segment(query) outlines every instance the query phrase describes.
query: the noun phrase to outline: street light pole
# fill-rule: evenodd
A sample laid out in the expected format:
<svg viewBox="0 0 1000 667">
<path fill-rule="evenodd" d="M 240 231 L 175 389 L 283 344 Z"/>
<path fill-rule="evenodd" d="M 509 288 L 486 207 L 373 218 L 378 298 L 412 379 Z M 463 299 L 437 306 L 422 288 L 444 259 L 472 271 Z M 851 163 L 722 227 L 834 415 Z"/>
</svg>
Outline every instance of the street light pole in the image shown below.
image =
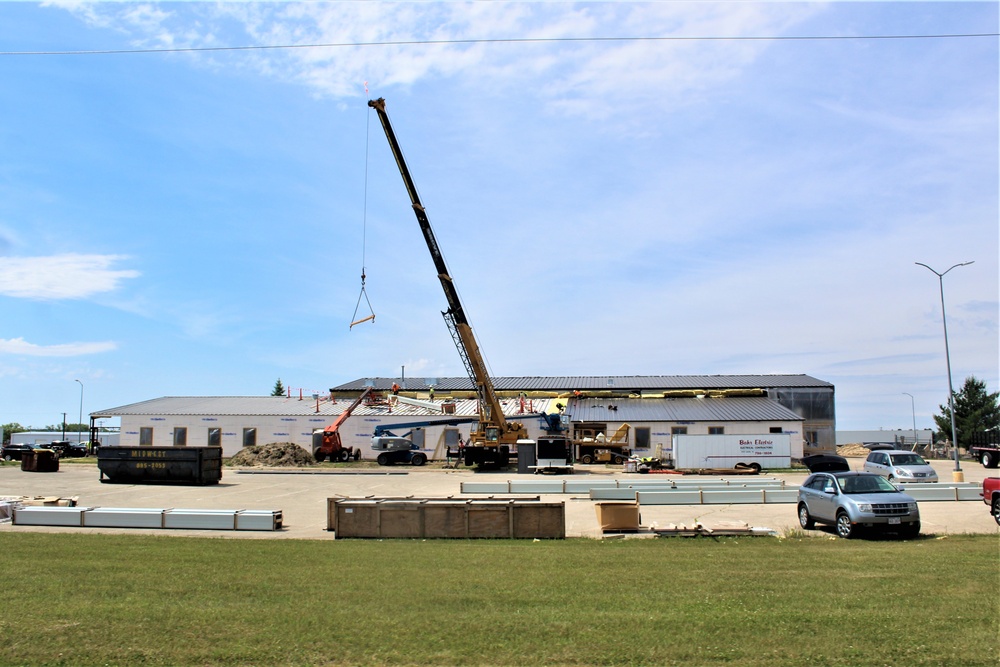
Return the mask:
<svg viewBox="0 0 1000 667">
<path fill-rule="evenodd" d="M 974 260 L 953 265 L 942 273 L 935 270 L 926 264 L 918 262 L 914 263 L 926 268 L 938 276 L 942 311 L 942 317 L 946 357 L 946 362 L 949 390 L 949 406 L 951 419 L 952 443 L 954 450 L 955 469 L 956 477 L 960 477 L 961 469 L 959 459 L 954 403 L 954 397 L 946 319 L 943 285 L 943 276 L 955 268 L 972 264 Z"/>
<path fill-rule="evenodd" d="M 78 423 L 81 427 L 83 423 L 82 421 L 83 401 L 84 386 L 82 382 L 76 378 L 75 382 L 79 383 L 81 388 L 80 391 L 80 403 Z"/>
<path fill-rule="evenodd" d="M 917 435 L 915 423 L 915 404 L 913 395 L 906 392 L 901 392 L 905 395 L 909 396 L 911 399 L 911 411 L 913 422 L 913 427 L 914 445 L 913 449 L 915 450 L 917 443 Z"/>
</svg>

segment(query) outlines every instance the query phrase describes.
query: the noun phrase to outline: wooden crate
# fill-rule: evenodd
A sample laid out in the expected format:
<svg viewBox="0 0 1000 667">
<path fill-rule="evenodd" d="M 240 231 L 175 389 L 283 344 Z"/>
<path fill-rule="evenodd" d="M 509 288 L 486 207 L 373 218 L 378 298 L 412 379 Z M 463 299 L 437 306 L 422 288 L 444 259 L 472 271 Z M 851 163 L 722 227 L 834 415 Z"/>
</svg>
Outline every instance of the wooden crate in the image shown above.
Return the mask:
<svg viewBox="0 0 1000 667">
<path fill-rule="evenodd" d="M 327 529 L 336 533 L 337 538 L 494 539 L 565 539 L 565 503 L 545 503 L 529 500 L 510 500 L 504 501 L 472 499 L 463 500 L 424 498 L 403 499 L 351 498 L 329 498 L 328 502 Z"/>
</svg>

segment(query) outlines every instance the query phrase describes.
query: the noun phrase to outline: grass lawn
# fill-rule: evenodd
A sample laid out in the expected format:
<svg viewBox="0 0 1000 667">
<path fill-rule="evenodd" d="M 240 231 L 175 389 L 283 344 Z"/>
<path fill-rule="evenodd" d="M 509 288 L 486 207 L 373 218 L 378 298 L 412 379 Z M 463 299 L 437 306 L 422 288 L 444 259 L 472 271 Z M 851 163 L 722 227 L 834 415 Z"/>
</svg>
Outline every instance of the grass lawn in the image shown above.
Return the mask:
<svg viewBox="0 0 1000 667">
<path fill-rule="evenodd" d="M 955 536 L 907 541 L 800 538 L 514 541 L 323 541 L 3 532 L 0 536 L 5 578 L 0 591 L 0 665 L 745 665 L 776 667 L 787 665 L 990 665 L 998 665 L 1000 544 L 995 536 Z"/>
</svg>

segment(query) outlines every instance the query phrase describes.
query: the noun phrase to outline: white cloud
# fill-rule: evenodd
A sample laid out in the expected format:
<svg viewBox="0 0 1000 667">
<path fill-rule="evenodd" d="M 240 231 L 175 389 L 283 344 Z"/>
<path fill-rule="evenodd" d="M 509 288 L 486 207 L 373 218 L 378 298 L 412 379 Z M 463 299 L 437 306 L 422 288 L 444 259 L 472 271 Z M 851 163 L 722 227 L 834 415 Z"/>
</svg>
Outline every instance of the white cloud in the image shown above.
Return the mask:
<svg viewBox="0 0 1000 667">
<path fill-rule="evenodd" d="M 138 277 L 140 272 L 133 270 L 112 270 L 110 266 L 126 257 L 114 255 L 63 254 L 45 257 L 4 257 L 0 263 L 0 294 L 12 297 L 45 300 L 86 298 L 99 293 L 112 291 L 118 288 L 123 280 Z"/>
<path fill-rule="evenodd" d="M 594 118 L 628 117 L 627 111 L 649 104 L 674 106 L 690 103 L 701 91 L 737 76 L 769 46 L 767 42 L 711 41 L 618 41 L 608 38 L 635 37 L 677 38 L 779 35 L 824 9 L 822 4 L 752 3 L 736 6 L 726 3 L 464 3 L 325 2 L 321 3 L 191 3 L 172 11 L 125 3 L 60 3 L 90 25 L 127 34 L 134 48 L 188 48 L 327 44 L 336 46 L 244 51 L 237 61 L 216 53 L 190 54 L 205 64 L 225 62 L 225 67 L 241 66 L 273 79 L 302 83 L 320 95 L 341 98 L 359 98 L 366 80 L 375 94 L 393 86 L 425 85 L 435 79 L 461 77 L 495 94 L 509 88 L 536 90 L 552 112 Z M 505 39 L 566 40 L 508 44 Z M 484 40 L 477 43 L 442 43 L 458 40 Z"/>
<path fill-rule="evenodd" d="M 70 343 L 44 346 L 30 343 L 21 338 L 13 339 L 0 339 L 0 354 L 6 354 L 41 357 L 68 357 L 108 352 L 117 349 L 117 344 L 113 342 Z"/>
</svg>

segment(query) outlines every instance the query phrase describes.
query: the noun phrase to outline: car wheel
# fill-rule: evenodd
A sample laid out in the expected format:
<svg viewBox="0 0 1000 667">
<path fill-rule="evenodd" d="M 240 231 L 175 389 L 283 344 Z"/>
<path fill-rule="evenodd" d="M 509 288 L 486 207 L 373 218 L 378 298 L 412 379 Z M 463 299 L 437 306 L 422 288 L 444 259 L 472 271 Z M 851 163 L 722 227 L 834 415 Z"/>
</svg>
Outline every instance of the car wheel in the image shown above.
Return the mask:
<svg viewBox="0 0 1000 667">
<path fill-rule="evenodd" d="M 422 466 L 427 462 L 427 458 L 423 453 L 413 454 L 413 456 L 411 459 L 411 464 L 414 466 Z"/>
<path fill-rule="evenodd" d="M 386 466 L 390 465 L 390 459 L 387 453 L 383 453 L 378 455 L 377 460 L 378 465 L 382 466 Z"/>
<path fill-rule="evenodd" d="M 815 522 L 809 514 L 807 507 L 804 503 L 800 503 L 798 509 L 798 516 L 801 527 L 806 530 L 812 530 L 815 526 Z"/>
<path fill-rule="evenodd" d="M 998 525 L 1000 525 L 1000 497 L 993 499 L 991 507 L 991 512 L 993 517 Z"/>
<path fill-rule="evenodd" d="M 593 457 L 590 455 L 585 455 L 581 458 L 581 462 L 584 464 L 591 464 L 593 461 Z"/>
<path fill-rule="evenodd" d="M 838 536 L 845 539 L 849 539 L 855 536 L 856 532 L 856 529 L 846 512 L 841 511 L 837 513 L 836 522 L 836 528 Z"/>
<path fill-rule="evenodd" d="M 983 452 L 981 459 L 981 464 L 986 468 L 996 468 L 998 464 L 998 458 L 991 452 Z"/>
<path fill-rule="evenodd" d="M 3 459 L 6 461 L 10 461 L 12 460 L 12 456 L 9 454 L 7 454 L 3 456 Z"/>
<path fill-rule="evenodd" d="M 623 464 L 625 459 L 621 456 L 615 456 L 613 462 L 616 464 Z"/>
<path fill-rule="evenodd" d="M 341 449 L 338 455 L 338 459 L 342 462 L 346 462 L 350 460 L 350 452 L 345 449 Z"/>
<path fill-rule="evenodd" d="M 906 538 L 913 539 L 919 536 L 921 526 L 919 521 L 910 524 L 906 526 L 902 533 L 903 537 Z"/>
</svg>

